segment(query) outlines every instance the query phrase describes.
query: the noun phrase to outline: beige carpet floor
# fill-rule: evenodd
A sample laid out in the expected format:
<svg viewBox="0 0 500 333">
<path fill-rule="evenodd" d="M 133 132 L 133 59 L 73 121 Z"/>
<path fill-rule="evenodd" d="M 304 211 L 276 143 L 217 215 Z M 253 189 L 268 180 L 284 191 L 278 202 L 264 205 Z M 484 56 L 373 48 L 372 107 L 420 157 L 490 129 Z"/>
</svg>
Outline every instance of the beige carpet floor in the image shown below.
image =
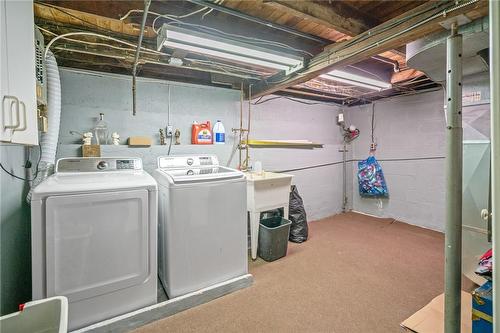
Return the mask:
<svg viewBox="0 0 500 333">
<path fill-rule="evenodd" d="M 309 224 L 310 237 L 307 242 L 300 244 L 289 243 L 288 253 L 286 257 L 271 263 L 260 260 L 250 263 L 250 271 L 254 277 L 254 284 L 250 287 L 137 329 L 135 333 L 168 332 L 289 332 L 382 333 L 401 332 L 400 323 L 443 291 L 443 234 L 386 219 L 378 219 L 349 212 Z"/>
</svg>

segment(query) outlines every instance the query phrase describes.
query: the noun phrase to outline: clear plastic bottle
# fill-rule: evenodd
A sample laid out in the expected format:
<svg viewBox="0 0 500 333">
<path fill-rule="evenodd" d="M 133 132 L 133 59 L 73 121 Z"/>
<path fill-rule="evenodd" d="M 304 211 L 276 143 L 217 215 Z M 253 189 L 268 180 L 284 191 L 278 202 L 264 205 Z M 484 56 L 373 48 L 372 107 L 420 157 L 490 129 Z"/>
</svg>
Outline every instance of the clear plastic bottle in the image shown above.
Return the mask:
<svg viewBox="0 0 500 333">
<path fill-rule="evenodd" d="M 94 129 L 95 138 L 98 145 L 103 145 L 108 144 L 109 134 L 107 123 L 104 120 L 104 113 L 100 113 L 99 118 Z"/>
</svg>

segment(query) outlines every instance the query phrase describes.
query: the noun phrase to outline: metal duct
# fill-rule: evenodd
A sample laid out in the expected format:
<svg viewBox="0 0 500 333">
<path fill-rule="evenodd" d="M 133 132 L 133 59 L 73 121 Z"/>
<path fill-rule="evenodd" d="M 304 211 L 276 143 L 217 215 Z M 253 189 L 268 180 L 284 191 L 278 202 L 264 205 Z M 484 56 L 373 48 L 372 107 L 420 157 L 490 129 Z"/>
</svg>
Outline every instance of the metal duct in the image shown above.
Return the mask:
<svg viewBox="0 0 500 333">
<path fill-rule="evenodd" d="M 485 48 L 485 49 L 480 50 L 477 54 L 483 61 L 485 65 L 489 68 L 489 48 Z"/>
<path fill-rule="evenodd" d="M 430 35 L 408 44 L 406 48 L 407 52 L 406 57 L 408 67 L 422 71 L 435 82 L 444 82 L 446 79 L 446 40 L 450 31 L 444 31 L 442 32 Z M 463 75 L 466 76 L 488 71 L 488 67 L 482 58 L 478 53 L 489 46 L 488 35 L 488 17 L 484 17 L 467 24 L 460 26 L 458 31 L 463 37 Z"/>
</svg>

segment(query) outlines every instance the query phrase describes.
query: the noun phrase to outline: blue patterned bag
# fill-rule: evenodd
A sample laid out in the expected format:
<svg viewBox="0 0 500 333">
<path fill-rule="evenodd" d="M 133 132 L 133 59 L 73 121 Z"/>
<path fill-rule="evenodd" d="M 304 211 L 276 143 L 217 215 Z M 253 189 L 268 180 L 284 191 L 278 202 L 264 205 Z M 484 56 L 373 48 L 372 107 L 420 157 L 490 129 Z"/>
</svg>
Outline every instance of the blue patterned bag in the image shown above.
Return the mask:
<svg viewBox="0 0 500 333">
<path fill-rule="evenodd" d="M 377 161 L 374 156 L 370 156 L 365 160 L 358 162 L 358 172 L 359 192 L 361 196 L 366 197 L 388 197 L 388 191 L 384 176 L 382 169 L 380 165 Z"/>
</svg>

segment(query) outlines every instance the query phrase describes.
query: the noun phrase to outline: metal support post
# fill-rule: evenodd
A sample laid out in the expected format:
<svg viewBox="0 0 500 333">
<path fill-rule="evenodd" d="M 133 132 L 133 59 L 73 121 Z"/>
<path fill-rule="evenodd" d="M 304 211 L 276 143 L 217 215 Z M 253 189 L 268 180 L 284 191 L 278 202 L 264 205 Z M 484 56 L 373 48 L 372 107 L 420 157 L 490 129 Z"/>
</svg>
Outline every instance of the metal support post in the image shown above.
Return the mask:
<svg viewBox="0 0 500 333">
<path fill-rule="evenodd" d="M 493 332 L 500 332 L 500 308 L 499 304 L 500 300 L 500 296 L 498 287 L 500 282 L 500 274 L 498 256 L 500 252 L 500 224 L 498 224 L 500 213 L 500 1 L 496 0 L 490 0 L 489 6 L 489 13 L 490 53 L 489 57 L 490 69 L 490 96 L 491 104 L 490 108 L 491 116 L 491 178 L 492 235 L 493 261 L 493 317 L 494 323 Z"/>
<path fill-rule="evenodd" d="M 462 202 L 462 157 L 463 141 L 462 116 L 462 36 L 457 34 L 457 24 L 453 23 L 451 35 L 447 40 L 447 76 L 446 87 L 447 101 L 446 118 L 447 122 L 446 129 L 446 214 L 445 237 L 445 333 L 460 333 L 461 327 L 461 284 Z"/>
</svg>

